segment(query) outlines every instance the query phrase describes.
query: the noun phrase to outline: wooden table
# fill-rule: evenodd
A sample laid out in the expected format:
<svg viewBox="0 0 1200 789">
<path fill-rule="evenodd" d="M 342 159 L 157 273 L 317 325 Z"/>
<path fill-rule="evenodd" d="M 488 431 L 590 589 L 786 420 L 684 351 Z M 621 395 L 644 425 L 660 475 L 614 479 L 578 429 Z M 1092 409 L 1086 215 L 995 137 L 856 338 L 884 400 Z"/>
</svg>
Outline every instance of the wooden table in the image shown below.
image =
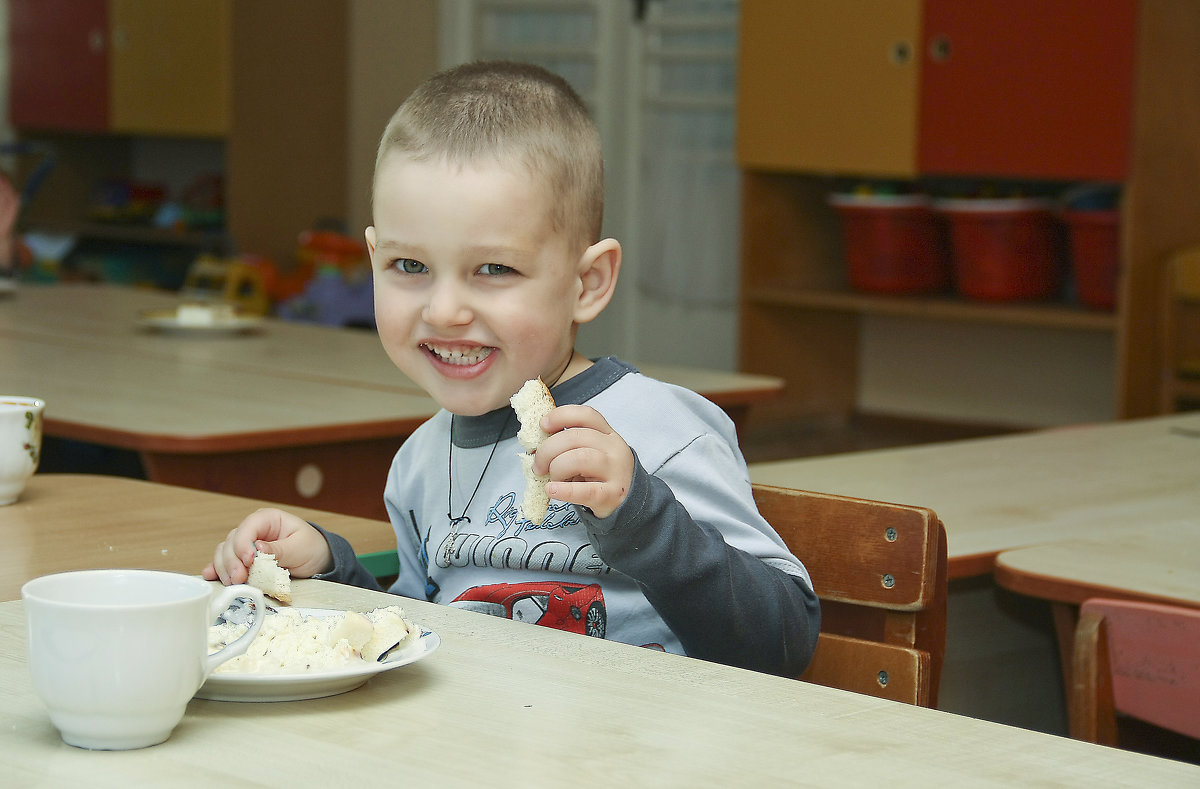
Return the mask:
<svg viewBox="0 0 1200 789">
<path fill-rule="evenodd" d="M 19 599 L 21 585 L 31 578 L 57 571 L 111 567 L 141 567 L 198 574 L 212 557 L 215 545 L 247 515 L 270 502 L 111 476 L 36 473 L 16 503 L 0 507 L 0 600 Z M 305 508 L 293 510 L 299 515 L 345 535 L 360 553 L 395 548 L 395 535 L 389 523 Z"/>
<path fill-rule="evenodd" d="M 137 451 L 150 479 L 376 518 L 386 517 L 381 498 L 388 465 L 403 439 L 437 410 L 437 404 L 393 366 L 373 332 L 267 320 L 260 331 L 234 336 L 164 334 L 138 328 L 137 317 L 142 311 L 174 307 L 178 296 L 111 285 L 26 286 L 0 303 L 0 391 L 35 394 L 47 401 L 46 435 Z M 680 367 L 646 365 L 646 373 L 701 392 L 741 421 L 751 404 L 777 395 L 783 382 L 776 378 Z"/>
<path fill-rule="evenodd" d="M 428 397 L 319 381 L 298 381 L 261 373 L 166 360 L 133 352 L 105 350 L 37 338 L 0 335 L 0 390 L 35 393 L 47 402 L 43 423 L 47 435 L 138 452 L 151 480 L 378 518 L 386 517 L 382 497 L 388 465 L 403 440 L 435 411 Z"/>
<path fill-rule="evenodd" d="M 1136 531 L 1152 533 L 1178 522 L 1195 521 L 1200 508 L 1200 412 L 985 438 L 751 465 L 753 481 L 931 507 L 946 525 L 951 583 L 948 603 L 947 646 L 939 699 L 940 708 L 1050 732 L 1067 732 L 1060 644 L 1063 613 L 1050 610 L 1040 601 L 998 589 L 992 574 L 997 555 L 1010 549 L 1073 540 L 1105 542 Z"/>
<path fill-rule="evenodd" d="M 758 482 L 930 507 L 938 513 L 947 530 L 950 577 L 957 578 L 990 574 L 997 553 L 1014 548 L 1073 539 L 1092 539 L 1196 517 L 1200 510 L 1200 412 L 1170 416 L 1070 427 L 995 437 L 750 465 L 751 479 Z"/>
<path fill-rule="evenodd" d="M 63 745 L 33 691 L 26 665 L 22 603 L 0 603 L 0 767 L 15 784 L 110 785 L 186 785 L 199 779 L 223 785 L 308 786 L 340 779 L 373 786 L 560 786 L 565 778 L 580 786 L 779 786 L 894 787 L 1051 785 L 1068 786 L 1195 786 L 1200 768 L 1046 735 L 418 601 L 402 601 L 407 615 L 442 636 L 441 648 L 418 663 L 382 674 L 351 693 L 317 700 L 260 704 L 194 700 L 168 742 L 144 750 L 96 754 Z M 295 605 L 363 610 L 398 601 L 395 597 L 318 581 L 296 581 Z"/>
<path fill-rule="evenodd" d="M 0 333 L 50 338 L 111 350 L 118 350 L 236 370 L 264 372 L 305 381 L 323 381 L 425 396 L 425 392 L 393 365 L 373 332 L 267 319 L 264 331 L 250 332 L 236 338 L 204 336 L 183 337 L 140 329 L 135 318 L 144 311 L 174 308 L 180 300 L 177 294 L 109 285 L 64 285 L 22 288 L 0 311 Z M 694 390 L 738 417 L 755 403 L 775 398 L 782 392 L 783 379 L 771 376 L 671 365 L 634 363 L 644 374 Z"/>
<path fill-rule="evenodd" d="M 1190 517 L 1163 523 L 1134 523 L 1124 532 L 1085 539 L 1055 542 L 1002 552 L 996 558 L 995 577 L 998 584 L 1012 591 L 1049 601 L 1052 608 L 1065 682 L 1070 682 L 1075 628 L 1080 604 L 1091 597 L 1105 597 L 1167 603 L 1200 608 L 1200 511 Z"/>
</svg>

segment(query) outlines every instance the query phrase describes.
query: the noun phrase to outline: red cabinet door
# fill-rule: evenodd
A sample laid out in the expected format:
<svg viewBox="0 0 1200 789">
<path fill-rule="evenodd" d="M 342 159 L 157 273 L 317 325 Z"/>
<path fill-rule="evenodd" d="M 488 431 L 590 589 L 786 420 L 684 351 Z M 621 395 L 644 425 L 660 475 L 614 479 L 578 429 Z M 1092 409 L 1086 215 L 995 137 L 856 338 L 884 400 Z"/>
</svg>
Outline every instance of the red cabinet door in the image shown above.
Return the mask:
<svg viewBox="0 0 1200 789">
<path fill-rule="evenodd" d="M 99 132 L 108 128 L 108 17 L 106 0 L 9 0 L 10 84 L 10 116 L 13 126 L 20 128 Z"/>
<path fill-rule="evenodd" d="M 1138 0 L 926 0 L 923 24 L 923 54 L 917 164 L 921 173 L 1064 179 L 1121 180 L 1126 173 L 1132 117 L 1132 92 Z"/>
</svg>

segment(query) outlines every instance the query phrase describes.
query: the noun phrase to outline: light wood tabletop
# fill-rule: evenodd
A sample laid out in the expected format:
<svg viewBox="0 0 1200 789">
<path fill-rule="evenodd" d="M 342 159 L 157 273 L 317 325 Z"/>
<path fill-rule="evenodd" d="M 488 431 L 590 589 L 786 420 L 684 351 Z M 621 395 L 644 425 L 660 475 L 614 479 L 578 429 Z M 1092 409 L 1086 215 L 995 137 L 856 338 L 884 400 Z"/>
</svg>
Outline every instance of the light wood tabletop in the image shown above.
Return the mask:
<svg viewBox="0 0 1200 789">
<path fill-rule="evenodd" d="M 1018 593 L 1076 606 L 1091 597 L 1101 596 L 1200 607 L 1200 510 L 1190 517 L 1143 528 L 1135 524 L 1126 531 L 1092 538 L 1054 542 L 1002 552 L 996 557 L 995 578 L 1000 585 Z"/>
<path fill-rule="evenodd" d="M 1190 516 L 1167 522 L 1133 523 L 1126 530 L 1080 539 L 1052 542 L 1002 552 L 996 557 L 995 576 L 997 584 L 1014 592 L 1048 601 L 1051 608 L 1065 686 L 1070 687 L 1075 635 L 1080 605 L 1092 596 L 1166 603 L 1200 608 L 1200 509 Z"/>
<path fill-rule="evenodd" d="M 403 440 L 436 410 L 428 397 L 315 380 L 303 381 L 240 369 L 220 369 L 128 351 L 105 349 L 31 337 L 0 334 L 0 391 L 35 394 L 47 402 L 44 419 L 45 435 L 136 451 L 150 480 L 377 518 L 387 518 L 382 499 L 387 467 Z"/>
<path fill-rule="evenodd" d="M 173 359 L 229 369 L 271 373 L 279 376 L 395 391 L 425 397 L 425 393 L 391 363 L 374 332 L 340 328 L 265 318 L 261 329 L 232 336 L 196 331 L 192 333 L 167 333 L 145 329 L 137 318 L 148 311 L 173 309 L 182 302 L 178 294 L 112 285 L 65 284 L 23 288 L 0 309 L 0 334 L 12 334 Z M 634 363 L 639 370 L 652 377 L 696 391 L 724 408 L 736 410 L 779 396 L 784 382 L 778 377 L 675 365 Z"/>
<path fill-rule="evenodd" d="M 0 387 L 7 392 L 30 392 L 46 401 L 45 426 L 48 434 L 140 451 L 192 453 L 268 448 L 384 436 L 402 439 L 437 410 L 427 397 L 322 381 L 297 382 L 245 369 L 221 369 L 151 356 L 133 351 L 82 346 L 38 338 L 0 335 Z"/>
<path fill-rule="evenodd" d="M 0 600 L 18 599 L 22 583 L 40 575 L 67 570 L 99 568 L 151 568 L 198 574 L 210 559 L 218 542 L 247 515 L 270 502 L 124 478 L 98 475 L 36 474 L 16 502 L 0 508 Z M 395 535 L 387 522 L 303 508 L 294 510 L 298 515 L 344 535 L 360 553 L 395 548 Z"/>
<path fill-rule="evenodd" d="M 1170 416 L 1085 425 L 995 437 L 750 465 L 751 479 L 756 482 L 930 507 L 941 517 L 947 530 L 950 577 L 990 575 L 996 555 L 1008 549 L 1073 539 L 1096 539 L 1195 517 L 1200 510 L 1200 412 Z"/>
<path fill-rule="evenodd" d="M 165 743 L 142 750 L 96 754 L 63 745 L 32 689 L 26 661 L 23 607 L 19 601 L 0 603 L 0 766 L 16 785 L 186 785 L 202 779 L 228 785 L 306 786 L 338 779 L 373 785 L 539 787 L 569 783 L 584 786 L 781 786 L 892 787 L 1052 785 L 1059 786 L 1194 786 L 1200 778 L 1198 767 L 558 631 L 404 598 L 406 615 L 441 636 L 441 647 L 419 662 L 380 674 L 350 693 L 307 701 L 263 703 L 192 700 L 182 722 Z M 313 580 L 294 582 L 295 606 L 363 610 L 398 602 L 396 597 Z"/>
<path fill-rule="evenodd" d="M 373 332 L 264 319 L 257 330 L 243 333 L 159 332 L 140 326 L 138 317 L 149 310 L 172 309 L 181 302 L 178 295 L 116 285 L 24 286 L 0 302 L 0 392 L 33 394 L 46 400 L 46 435 L 137 451 L 150 479 L 377 518 L 387 517 L 381 497 L 387 468 L 403 439 L 439 409 L 436 402 L 396 369 Z M 783 383 L 777 378 L 675 366 L 647 365 L 645 373 L 697 391 L 725 409 L 739 423 L 753 403 L 778 395 Z"/>
</svg>

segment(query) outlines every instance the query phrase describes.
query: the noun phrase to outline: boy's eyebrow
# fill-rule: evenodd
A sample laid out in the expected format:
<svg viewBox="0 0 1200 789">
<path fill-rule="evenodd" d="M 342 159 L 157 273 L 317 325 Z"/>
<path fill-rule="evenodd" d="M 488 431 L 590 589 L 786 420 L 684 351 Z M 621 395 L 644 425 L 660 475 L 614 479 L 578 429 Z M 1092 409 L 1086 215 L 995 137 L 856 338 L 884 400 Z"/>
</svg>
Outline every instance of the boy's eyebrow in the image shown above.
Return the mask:
<svg viewBox="0 0 1200 789">
<path fill-rule="evenodd" d="M 376 239 L 375 249 L 384 253 L 395 254 L 400 253 L 407 257 L 412 257 L 419 258 L 425 256 L 425 251 L 423 247 L 396 239 Z"/>
<path fill-rule="evenodd" d="M 529 253 L 524 247 L 482 244 L 468 247 L 464 251 L 469 257 L 477 259 L 509 259 L 521 257 Z M 425 254 L 425 250 L 422 246 L 408 243 L 395 239 L 381 239 L 376 242 L 376 249 L 386 251 L 399 250 L 410 256 Z"/>
</svg>

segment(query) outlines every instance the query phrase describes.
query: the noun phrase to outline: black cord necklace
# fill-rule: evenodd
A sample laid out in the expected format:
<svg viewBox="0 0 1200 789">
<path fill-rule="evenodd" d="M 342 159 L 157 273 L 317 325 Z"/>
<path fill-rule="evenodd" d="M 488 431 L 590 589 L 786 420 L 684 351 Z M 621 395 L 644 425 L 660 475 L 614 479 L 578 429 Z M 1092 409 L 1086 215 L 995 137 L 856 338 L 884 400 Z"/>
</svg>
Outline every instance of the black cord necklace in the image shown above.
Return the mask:
<svg viewBox="0 0 1200 789">
<path fill-rule="evenodd" d="M 470 523 L 471 521 L 467 513 L 480 487 L 495 454 L 496 450 L 515 413 L 510 407 L 503 424 L 493 444 L 487 460 L 473 491 L 464 508 L 461 515 L 456 517 L 452 515 L 453 475 L 453 465 L 452 460 L 454 444 L 453 440 L 454 414 L 449 415 L 451 422 L 449 432 L 448 465 L 448 509 L 447 514 L 451 537 L 447 550 L 452 550 L 458 526 L 463 522 Z M 546 388 L 551 388 L 556 385 L 569 367 L 574 354 L 568 356 L 567 362 L 552 382 L 548 384 Z"/>
<path fill-rule="evenodd" d="M 511 407 L 493 444 L 487 460 L 473 491 L 462 511 L 462 515 L 455 517 L 452 513 L 453 477 L 452 459 L 454 444 L 453 440 L 454 416 L 452 413 L 449 433 L 448 468 L 448 507 L 447 516 L 451 533 L 456 533 L 458 525 L 463 522 L 470 523 L 471 521 L 467 513 L 480 487 L 501 440 L 513 416 Z"/>
</svg>

